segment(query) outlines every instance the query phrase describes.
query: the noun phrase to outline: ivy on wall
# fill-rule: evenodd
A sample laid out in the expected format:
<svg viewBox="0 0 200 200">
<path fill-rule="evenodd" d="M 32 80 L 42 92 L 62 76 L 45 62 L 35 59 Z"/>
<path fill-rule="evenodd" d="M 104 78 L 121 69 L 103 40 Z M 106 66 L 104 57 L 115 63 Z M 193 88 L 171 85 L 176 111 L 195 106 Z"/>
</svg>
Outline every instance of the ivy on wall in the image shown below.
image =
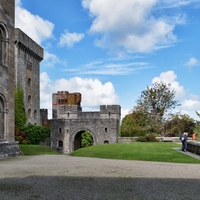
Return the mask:
<svg viewBox="0 0 200 200">
<path fill-rule="evenodd" d="M 21 129 L 25 126 L 27 118 L 26 111 L 25 113 L 24 100 L 24 94 L 23 89 L 20 88 L 20 86 L 17 86 L 15 89 L 14 93 L 15 103 L 14 101 L 15 105 L 15 126 L 20 129 Z"/>
</svg>

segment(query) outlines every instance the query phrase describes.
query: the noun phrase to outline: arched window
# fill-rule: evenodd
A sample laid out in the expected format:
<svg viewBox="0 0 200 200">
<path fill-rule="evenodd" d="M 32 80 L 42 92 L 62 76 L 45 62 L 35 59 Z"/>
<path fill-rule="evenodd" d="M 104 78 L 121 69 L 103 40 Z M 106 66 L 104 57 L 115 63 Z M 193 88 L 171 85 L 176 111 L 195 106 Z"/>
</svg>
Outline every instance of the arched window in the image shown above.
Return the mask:
<svg viewBox="0 0 200 200">
<path fill-rule="evenodd" d="M 0 139 L 3 139 L 4 137 L 4 108 L 5 110 L 4 106 L 4 102 L 2 98 L 0 96 Z"/>
<path fill-rule="evenodd" d="M 31 80 L 32 79 L 28 78 L 28 87 L 31 87 Z"/>
<path fill-rule="evenodd" d="M 28 109 L 28 118 L 31 118 L 31 109 Z"/>
<path fill-rule="evenodd" d="M 105 128 L 105 133 L 107 133 L 107 128 Z"/>
<path fill-rule="evenodd" d="M 58 147 L 63 147 L 63 142 L 60 140 L 58 143 Z"/>
<path fill-rule="evenodd" d="M 0 23 L 0 64 L 5 65 L 3 66 L 7 65 L 7 54 L 8 56 L 7 49 L 8 44 L 7 46 L 7 44 L 9 40 L 8 39 L 8 32 L 6 27 L 1 21 Z"/>
<path fill-rule="evenodd" d="M 37 117 L 37 110 L 34 110 L 34 119 L 38 118 Z"/>
<path fill-rule="evenodd" d="M 28 98 L 28 104 L 31 104 L 31 95 L 29 95 Z"/>
</svg>

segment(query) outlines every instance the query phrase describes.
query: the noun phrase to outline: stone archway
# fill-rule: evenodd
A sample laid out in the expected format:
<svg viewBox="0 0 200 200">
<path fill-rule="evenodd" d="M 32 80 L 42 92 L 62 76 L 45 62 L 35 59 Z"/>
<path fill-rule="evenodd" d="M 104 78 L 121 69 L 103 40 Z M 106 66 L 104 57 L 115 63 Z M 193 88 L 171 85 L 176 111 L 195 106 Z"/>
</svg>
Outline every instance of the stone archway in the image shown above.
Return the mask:
<svg viewBox="0 0 200 200">
<path fill-rule="evenodd" d="M 5 124 L 5 120 L 4 113 L 5 107 L 4 102 L 1 96 L 0 97 L 0 139 L 4 139 L 4 132 L 5 126 L 4 128 Z"/>
<path fill-rule="evenodd" d="M 90 131 L 85 129 L 81 129 L 83 130 L 78 130 L 71 135 L 71 140 L 70 140 L 72 144 L 72 149 L 70 150 L 74 151 L 80 148 L 81 148 L 81 135 L 86 131 L 88 131 L 91 135 L 93 138 L 93 144 L 96 144 L 96 138 L 94 134 Z"/>
</svg>

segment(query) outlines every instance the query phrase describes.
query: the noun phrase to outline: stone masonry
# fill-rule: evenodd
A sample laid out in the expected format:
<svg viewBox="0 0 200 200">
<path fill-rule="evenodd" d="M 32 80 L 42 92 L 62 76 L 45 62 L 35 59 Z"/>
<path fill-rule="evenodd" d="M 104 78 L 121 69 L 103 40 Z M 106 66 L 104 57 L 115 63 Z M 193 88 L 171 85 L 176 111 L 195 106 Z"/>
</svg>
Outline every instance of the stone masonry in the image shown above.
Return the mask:
<svg viewBox="0 0 200 200">
<path fill-rule="evenodd" d="M 27 120 L 27 124 L 32 124 L 39 125 L 40 123 L 40 79 L 39 81 L 40 73 L 40 63 L 43 59 L 43 48 L 40 46 L 27 35 L 19 29 L 17 27 L 15 30 L 15 56 L 16 78 L 16 85 L 20 86 L 20 88 L 22 88 L 24 92 L 24 104 L 28 119 Z"/>
<path fill-rule="evenodd" d="M 15 18 L 15 7 L 14 0 L 0 0 L 0 138 L 5 140 L 14 141 L 14 96 L 15 80 L 15 76 L 14 53 L 14 45 L 15 31 L 14 27 L 15 21 L 14 16 Z"/>
<path fill-rule="evenodd" d="M 62 153 L 67 154 L 81 147 L 81 134 L 87 130 L 93 137 L 94 145 L 98 144 L 111 143 L 116 143 L 118 138 L 118 132 L 120 123 L 121 111 L 121 107 L 118 105 L 100 105 L 100 111 L 92 112 L 83 112 L 80 105 L 81 95 L 80 93 L 73 93 L 71 94 L 65 91 L 57 92 L 58 93 L 53 94 L 53 99 L 52 103 L 53 109 L 53 117 L 50 121 L 51 136 L 50 137 L 51 147 L 57 150 Z"/>
</svg>

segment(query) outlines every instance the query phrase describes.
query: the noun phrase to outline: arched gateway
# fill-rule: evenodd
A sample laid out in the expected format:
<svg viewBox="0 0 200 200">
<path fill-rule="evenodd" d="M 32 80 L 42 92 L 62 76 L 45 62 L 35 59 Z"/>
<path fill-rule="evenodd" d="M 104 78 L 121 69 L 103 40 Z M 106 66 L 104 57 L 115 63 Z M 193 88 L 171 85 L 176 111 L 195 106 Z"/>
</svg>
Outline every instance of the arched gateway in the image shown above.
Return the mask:
<svg viewBox="0 0 200 200">
<path fill-rule="evenodd" d="M 80 145 L 81 135 L 83 132 L 88 131 L 92 135 L 94 144 L 115 143 L 117 142 L 121 113 L 121 107 L 118 105 L 100 105 L 100 111 L 92 112 L 82 112 L 82 108 L 80 107 L 81 97 L 81 93 L 76 93 L 70 94 L 67 92 L 59 92 L 53 95 L 53 118 L 50 122 L 51 135 L 50 137 L 51 143 L 51 147 L 56 149 L 62 153 L 67 154 L 81 147 Z"/>
</svg>

